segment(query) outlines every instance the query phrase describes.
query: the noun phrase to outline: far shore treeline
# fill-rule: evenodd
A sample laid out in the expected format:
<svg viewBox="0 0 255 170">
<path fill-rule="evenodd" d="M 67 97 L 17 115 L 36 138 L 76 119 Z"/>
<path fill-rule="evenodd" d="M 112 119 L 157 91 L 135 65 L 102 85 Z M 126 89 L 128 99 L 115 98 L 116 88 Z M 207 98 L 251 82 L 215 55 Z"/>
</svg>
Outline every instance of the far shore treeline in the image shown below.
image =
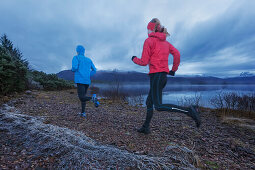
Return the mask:
<svg viewBox="0 0 255 170">
<path fill-rule="evenodd" d="M 5 34 L 0 37 L 0 95 L 7 95 L 16 92 L 20 92 L 29 89 L 33 89 L 56 90 L 60 90 L 73 87 L 73 82 L 58 78 L 56 74 L 48 74 L 34 70 L 29 67 L 29 62 L 23 57 L 22 53 L 18 48 L 14 47 L 13 43 L 8 38 Z"/>
</svg>

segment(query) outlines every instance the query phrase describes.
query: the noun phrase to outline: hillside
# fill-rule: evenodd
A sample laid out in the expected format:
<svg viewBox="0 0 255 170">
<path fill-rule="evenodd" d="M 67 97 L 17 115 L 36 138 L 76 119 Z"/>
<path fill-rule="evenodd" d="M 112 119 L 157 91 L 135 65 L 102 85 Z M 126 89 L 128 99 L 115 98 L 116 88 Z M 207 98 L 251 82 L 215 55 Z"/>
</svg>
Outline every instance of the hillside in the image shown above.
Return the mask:
<svg viewBox="0 0 255 170">
<path fill-rule="evenodd" d="M 210 76 L 204 77 L 200 76 L 188 77 L 170 77 L 169 75 L 168 80 L 173 84 L 255 84 L 255 76 L 245 77 L 241 77 L 223 78 L 219 78 Z M 110 82 L 114 81 L 125 82 L 144 82 L 149 81 L 149 77 L 146 73 L 134 72 L 128 72 L 108 71 L 98 71 L 91 79 L 95 81 Z M 57 74 L 58 77 L 67 80 L 74 80 L 74 73 L 70 70 L 65 70 L 58 73 Z"/>
</svg>

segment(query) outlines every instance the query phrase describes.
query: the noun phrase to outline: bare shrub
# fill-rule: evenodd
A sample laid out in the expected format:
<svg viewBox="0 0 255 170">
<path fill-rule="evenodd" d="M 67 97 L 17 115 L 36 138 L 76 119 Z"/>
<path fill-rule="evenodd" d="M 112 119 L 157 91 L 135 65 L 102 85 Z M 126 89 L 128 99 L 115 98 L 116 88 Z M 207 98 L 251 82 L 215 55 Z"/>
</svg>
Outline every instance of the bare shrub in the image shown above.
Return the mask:
<svg viewBox="0 0 255 170">
<path fill-rule="evenodd" d="M 144 98 L 142 94 L 134 96 L 133 95 L 128 97 L 128 102 L 132 105 L 143 105 L 144 101 Z"/>
<path fill-rule="evenodd" d="M 129 94 L 118 90 L 112 89 L 108 89 L 110 90 L 104 90 L 102 93 L 102 94 L 105 98 L 113 100 L 113 101 L 122 100 L 126 101 L 129 95 L 127 95 Z"/>
<path fill-rule="evenodd" d="M 250 112 L 253 111 L 255 111 L 255 94 L 250 94 L 252 95 L 245 95 L 241 97 L 238 97 L 238 101 L 237 108 L 240 110 L 246 110 Z"/>
<path fill-rule="evenodd" d="M 228 93 L 224 93 L 220 92 L 210 100 L 211 103 L 219 112 L 220 113 L 224 115 L 228 115 L 244 117 L 253 118 L 255 117 L 255 94 L 253 93 L 249 95 L 243 95 L 240 93 L 233 93 L 235 92 Z"/>
<path fill-rule="evenodd" d="M 129 95 L 128 93 L 123 90 L 122 89 L 122 84 L 119 77 L 118 76 L 117 70 L 115 69 L 112 74 L 113 74 L 114 80 L 112 83 L 110 88 L 106 90 L 103 90 L 101 94 L 108 99 L 110 99 L 114 101 L 120 100 L 124 100 L 126 101 Z"/>
<path fill-rule="evenodd" d="M 108 90 L 103 90 L 101 91 L 101 95 L 108 99 L 115 101 L 122 100 L 126 101 L 129 95 L 127 91 L 126 93 L 123 89 L 122 91 L 122 86 L 120 82 L 119 81 L 115 81 L 117 82 L 112 83 L 110 88 L 106 89 Z"/>
<path fill-rule="evenodd" d="M 200 93 L 198 94 L 199 93 L 195 93 L 194 97 L 182 97 L 179 101 L 178 99 L 178 104 L 183 106 L 187 106 L 185 107 L 192 105 L 200 106 L 200 104 L 201 98 L 202 98 Z"/>
<path fill-rule="evenodd" d="M 219 94 L 215 94 L 217 95 L 213 97 L 210 99 L 210 103 L 213 104 L 211 105 L 218 109 L 220 109 L 224 108 L 224 104 L 223 99 L 224 101 L 223 97 L 223 93 L 221 92 L 217 93 Z"/>
</svg>

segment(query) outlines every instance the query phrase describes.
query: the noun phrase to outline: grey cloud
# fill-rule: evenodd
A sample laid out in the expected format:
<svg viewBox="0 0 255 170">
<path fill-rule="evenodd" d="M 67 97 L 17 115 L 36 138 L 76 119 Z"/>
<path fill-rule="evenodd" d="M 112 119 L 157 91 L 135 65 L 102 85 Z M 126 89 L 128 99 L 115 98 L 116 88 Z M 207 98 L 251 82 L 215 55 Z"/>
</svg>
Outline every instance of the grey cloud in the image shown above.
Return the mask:
<svg viewBox="0 0 255 170">
<path fill-rule="evenodd" d="M 128 2 L 118 1 L 94 1 L 90 0 L 86 1 L 59 1 L 55 0 L 35 1 L 29 0 L 17 1 L 0 1 L 0 15 L 5 17 L 0 17 L 0 34 L 6 33 L 9 37 L 21 50 L 34 68 L 49 73 L 57 72 L 64 68 L 70 68 L 72 58 L 75 54 L 75 49 L 76 45 L 81 44 L 85 46 L 87 55 L 92 58 L 98 68 L 103 69 L 108 69 L 133 70 L 147 72 L 149 68 L 138 66 L 132 63 L 131 59 L 132 55 L 136 55 L 140 57 L 144 40 L 147 38 L 146 27 L 147 22 L 153 17 L 161 18 L 164 26 L 170 23 L 169 30 L 172 35 L 169 40 L 181 51 L 182 57 L 182 67 L 192 62 L 200 61 L 205 63 L 204 65 L 217 55 L 225 55 L 218 53 L 228 48 L 236 47 L 235 52 L 233 57 L 245 56 L 249 59 L 247 63 L 230 65 L 218 68 L 217 64 L 208 65 L 207 70 L 205 67 L 197 68 L 196 72 L 203 71 L 209 74 L 214 72 L 219 68 L 218 72 L 226 71 L 230 71 L 234 69 L 246 70 L 254 70 L 254 66 L 251 63 L 255 51 L 253 45 L 255 42 L 255 25 L 251 22 L 255 15 L 252 9 L 255 3 L 250 1 L 240 2 L 236 0 L 214 2 L 213 4 L 219 4 L 219 13 L 217 13 L 217 7 L 209 8 L 212 2 L 196 1 L 181 3 L 178 1 L 163 1 L 159 3 L 155 1 L 138 1 L 132 0 Z M 205 19 L 199 22 L 198 18 L 189 18 L 189 16 L 198 16 L 205 15 Z M 210 16 L 206 11 L 210 11 Z M 191 23 L 194 20 L 198 21 Z"/>
<path fill-rule="evenodd" d="M 196 60 L 201 57 L 208 57 L 212 56 L 219 51 L 225 48 L 238 45 L 239 44 L 249 40 L 255 37 L 255 24 L 251 22 L 255 16 L 254 12 L 250 13 L 245 10 L 250 11 L 252 9 L 248 6 L 252 4 L 242 4 L 238 7 L 231 7 L 224 13 L 206 21 L 197 24 L 191 29 L 187 28 L 186 36 L 181 39 L 182 43 L 180 48 L 183 49 L 183 55 L 187 60 L 192 59 Z M 254 40 L 249 43 L 254 45 Z M 181 32 L 178 33 L 181 34 Z"/>
</svg>

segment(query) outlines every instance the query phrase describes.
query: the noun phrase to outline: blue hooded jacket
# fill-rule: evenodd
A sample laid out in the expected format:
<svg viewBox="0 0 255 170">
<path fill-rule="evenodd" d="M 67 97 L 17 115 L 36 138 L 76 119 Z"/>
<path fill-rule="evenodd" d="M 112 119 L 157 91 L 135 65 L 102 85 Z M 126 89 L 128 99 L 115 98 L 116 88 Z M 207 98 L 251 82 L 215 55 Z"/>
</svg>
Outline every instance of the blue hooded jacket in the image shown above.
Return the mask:
<svg viewBox="0 0 255 170">
<path fill-rule="evenodd" d="M 85 56 L 84 57 L 85 49 L 83 46 L 79 45 L 78 45 L 76 49 L 78 55 L 73 57 L 72 62 L 72 71 L 76 73 L 75 74 L 74 79 L 75 83 L 86 84 L 91 84 L 91 82 L 90 77 L 96 73 L 96 69 L 91 59 Z"/>
</svg>

